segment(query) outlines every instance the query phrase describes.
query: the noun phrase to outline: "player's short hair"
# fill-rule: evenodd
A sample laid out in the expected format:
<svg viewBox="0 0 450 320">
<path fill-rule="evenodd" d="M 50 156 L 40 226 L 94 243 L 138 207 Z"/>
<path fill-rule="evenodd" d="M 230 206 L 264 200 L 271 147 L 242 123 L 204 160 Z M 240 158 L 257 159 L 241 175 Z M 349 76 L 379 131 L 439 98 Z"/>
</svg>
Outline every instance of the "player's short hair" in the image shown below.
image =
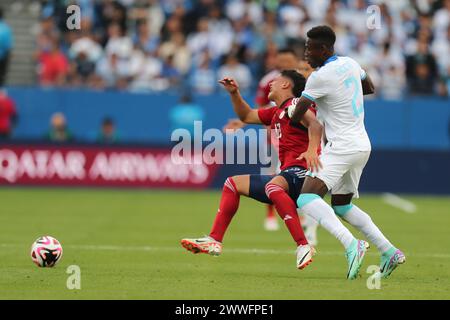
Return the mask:
<svg viewBox="0 0 450 320">
<path fill-rule="evenodd" d="M 322 26 L 318 26 L 314 27 L 307 32 L 307 37 L 314 40 L 319 42 L 325 45 L 329 48 L 333 48 L 334 44 L 336 40 L 336 35 L 334 31 L 328 26 L 324 25 L 320 25 Z"/>
<path fill-rule="evenodd" d="M 304 89 L 305 88 L 306 80 L 304 76 L 295 70 L 284 70 L 281 72 L 281 76 L 285 77 L 291 80 L 293 84 L 292 88 L 292 92 L 296 97 L 300 96 Z"/>
</svg>

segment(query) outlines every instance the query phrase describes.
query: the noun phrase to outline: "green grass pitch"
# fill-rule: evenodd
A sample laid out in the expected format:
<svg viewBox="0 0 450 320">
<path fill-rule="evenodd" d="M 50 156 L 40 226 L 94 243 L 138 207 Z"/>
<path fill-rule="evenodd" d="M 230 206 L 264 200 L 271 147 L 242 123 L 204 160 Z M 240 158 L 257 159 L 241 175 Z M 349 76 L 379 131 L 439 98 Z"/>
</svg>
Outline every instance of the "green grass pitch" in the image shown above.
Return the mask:
<svg viewBox="0 0 450 320">
<path fill-rule="evenodd" d="M 379 196 L 364 195 L 356 203 L 368 212 L 383 231 L 407 256 L 407 262 L 393 273 L 390 279 L 381 281 L 381 289 L 368 290 L 367 283 L 370 274 L 366 272 L 369 265 L 378 265 L 379 259 L 376 248 L 372 246 L 361 271 L 361 278 L 354 281 L 345 280 L 346 264 L 341 245 L 321 228 L 319 232 L 318 252 L 312 264 L 302 271 L 295 268 L 295 246 L 285 228 L 275 232 L 267 232 L 262 229 L 265 207 L 256 202 L 243 197 L 240 208 L 225 237 L 223 255 L 219 257 L 192 254 L 181 247 L 178 241 L 184 237 L 197 237 L 208 233 L 219 202 L 220 192 L 130 190 L 37 189 L 1 188 L 0 193 L 1 204 L 0 227 L 0 299 L 300 299 L 450 299 L 450 197 L 404 197 L 417 205 L 416 213 L 406 213 L 383 202 Z M 55 268 L 38 268 L 31 261 L 29 252 L 32 242 L 40 235 L 52 235 L 62 242 L 64 251 L 63 258 Z M 66 284 L 69 275 L 66 271 L 69 265 L 78 265 L 81 270 L 81 290 L 68 290 Z"/>
</svg>

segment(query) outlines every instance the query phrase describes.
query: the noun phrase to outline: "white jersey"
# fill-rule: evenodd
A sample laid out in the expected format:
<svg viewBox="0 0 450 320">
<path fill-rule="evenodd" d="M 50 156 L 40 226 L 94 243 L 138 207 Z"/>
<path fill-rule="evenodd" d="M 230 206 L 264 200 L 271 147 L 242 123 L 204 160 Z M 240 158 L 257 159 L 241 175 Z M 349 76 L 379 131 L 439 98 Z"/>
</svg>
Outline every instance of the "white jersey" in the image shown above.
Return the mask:
<svg viewBox="0 0 450 320">
<path fill-rule="evenodd" d="M 315 102 L 317 106 L 317 118 L 324 122 L 325 134 L 331 148 L 336 152 L 343 154 L 347 154 L 362 151 L 371 151 L 371 146 L 370 141 L 364 126 L 364 105 L 361 79 L 366 78 L 366 73 L 357 62 L 348 57 L 342 57 L 332 56 L 326 61 L 324 65 L 313 72 L 308 79 L 302 95 L 303 96 Z"/>
</svg>

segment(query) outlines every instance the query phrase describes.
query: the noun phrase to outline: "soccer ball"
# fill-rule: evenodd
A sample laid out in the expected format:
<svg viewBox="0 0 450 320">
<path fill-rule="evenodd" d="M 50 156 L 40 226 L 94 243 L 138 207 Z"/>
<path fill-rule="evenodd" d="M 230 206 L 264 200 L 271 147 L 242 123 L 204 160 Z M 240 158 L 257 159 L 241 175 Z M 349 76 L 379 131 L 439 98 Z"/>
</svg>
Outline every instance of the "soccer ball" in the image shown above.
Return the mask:
<svg viewBox="0 0 450 320">
<path fill-rule="evenodd" d="M 37 239 L 33 244 L 31 250 L 31 256 L 32 260 L 37 266 L 42 267 L 51 267 L 55 266 L 62 256 L 63 252 L 62 247 L 58 240 L 50 236 L 44 236 Z"/>
</svg>

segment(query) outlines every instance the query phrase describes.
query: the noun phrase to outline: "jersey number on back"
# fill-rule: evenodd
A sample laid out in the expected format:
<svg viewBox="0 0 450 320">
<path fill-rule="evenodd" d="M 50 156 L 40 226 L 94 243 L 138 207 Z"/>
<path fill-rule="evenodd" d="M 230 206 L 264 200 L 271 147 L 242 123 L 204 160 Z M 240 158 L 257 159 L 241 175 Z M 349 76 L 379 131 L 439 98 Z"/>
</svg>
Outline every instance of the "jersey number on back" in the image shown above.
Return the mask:
<svg viewBox="0 0 450 320">
<path fill-rule="evenodd" d="M 362 101 L 358 101 L 358 97 L 361 97 L 358 80 L 353 76 L 352 76 L 344 80 L 344 82 L 346 87 L 349 88 L 353 87 L 354 90 L 352 98 L 352 103 L 353 113 L 355 117 L 359 117 L 359 116 L 364 110 Z"/>
</svg>

